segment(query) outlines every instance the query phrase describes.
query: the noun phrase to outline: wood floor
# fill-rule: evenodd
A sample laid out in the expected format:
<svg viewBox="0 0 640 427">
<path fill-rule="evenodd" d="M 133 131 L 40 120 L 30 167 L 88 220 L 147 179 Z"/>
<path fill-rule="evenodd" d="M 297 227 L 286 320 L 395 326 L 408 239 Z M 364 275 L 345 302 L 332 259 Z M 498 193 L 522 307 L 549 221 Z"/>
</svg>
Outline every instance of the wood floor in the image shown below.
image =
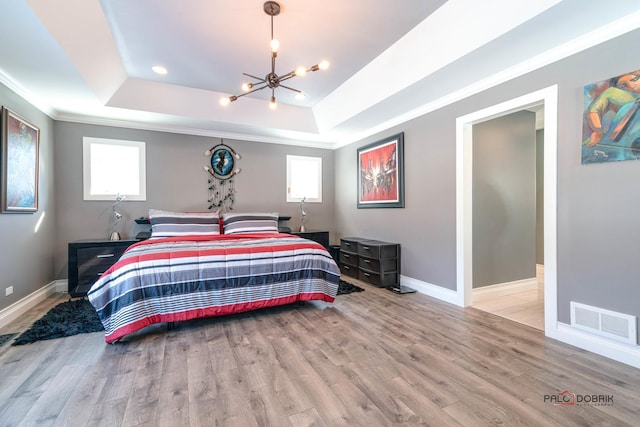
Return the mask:
<svg viewBox="0 0 640 427">
<path fill-rule="evenodd" d="M 474 297 L 472 305 L 475 308 L 537 329 L 544 332 L 544 274 L 539 272 L 537 275 L 537 289 L 529 290 L 501 295 L 499 294 L 477 298 Z"/>
<path fill-rule="evenodd" d="M 416 425 L 451 426 L 638 426 L 640 421 L 640 370 L 546 338 L 541 331 L 472 308 L 462 309 L 417 293 L 401 295 L 362 284 L 366 291 L 337 297 L 335 304 L 309 303 L 302 307 L 294 305 L 219 318 L 187 322 L 168 332 L 163 324 L 150 327 L 114 345 L 105 344 L 101 332 L 13 347 L 7 344 L 0 348 L 0 426 L 359 426 Z M 605 405 L 557 406 L 543 399 L 564 390 L 583 395 L 611 395 L 614 403 Z M 45 301 L 19 321 L 0 330 L 0 334 L 22 331 L 51 307 L 66 299 L 63 295 Z"/>
</svg>

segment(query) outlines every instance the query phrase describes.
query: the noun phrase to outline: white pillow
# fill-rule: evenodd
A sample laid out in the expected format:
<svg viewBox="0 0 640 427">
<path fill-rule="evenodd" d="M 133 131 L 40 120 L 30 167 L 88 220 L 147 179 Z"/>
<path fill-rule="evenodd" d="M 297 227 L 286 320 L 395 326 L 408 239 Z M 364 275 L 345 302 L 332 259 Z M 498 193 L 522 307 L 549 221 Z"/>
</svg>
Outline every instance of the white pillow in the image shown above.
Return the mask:
<svg viewBox="0 0 640 427">
<path fill-rule="evenodd" d="M 183 213 L 149 209 L 149 218 L 152 228 L 151 238 L 160 238 L 192 235 L 205 236 L 220 235 L 219 215 L 218 212 L 203 212 Z"/>
<path fill-rule="evenodd" d="M 222 215 L 224 231 L 224 234 L 255 233 L 278 233 L 278 213 L 223 213 Z"/>
</svg>

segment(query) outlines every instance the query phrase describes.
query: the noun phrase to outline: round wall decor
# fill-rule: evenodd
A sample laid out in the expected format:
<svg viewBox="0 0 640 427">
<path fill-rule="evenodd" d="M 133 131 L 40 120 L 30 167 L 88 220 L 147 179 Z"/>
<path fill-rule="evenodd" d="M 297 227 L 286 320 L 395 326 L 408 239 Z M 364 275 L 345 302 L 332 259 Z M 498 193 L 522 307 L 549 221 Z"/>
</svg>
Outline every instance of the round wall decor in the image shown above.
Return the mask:
<svg viewBox="0 0 640 427">
<path fill-rule="evenodd" d="M 204 166 L 205 170 L 210 173 L 213 177 L 208 180 L 208 188 L 209 194 L 208 199 L 209 205 L 209 209 L 217 209 L 221 211 L 228 211 L 233 209 L 233 205 L 235 201 L 235 192 L 234 183 L 232 178 L 242 170 L 236 166 L 236 162 L 240 159 L 240 155 L 231 148 L 223 143 L 221 143 L 205 151 L 204 155 L 210 157 L 210 165 Z"/>
</svg>

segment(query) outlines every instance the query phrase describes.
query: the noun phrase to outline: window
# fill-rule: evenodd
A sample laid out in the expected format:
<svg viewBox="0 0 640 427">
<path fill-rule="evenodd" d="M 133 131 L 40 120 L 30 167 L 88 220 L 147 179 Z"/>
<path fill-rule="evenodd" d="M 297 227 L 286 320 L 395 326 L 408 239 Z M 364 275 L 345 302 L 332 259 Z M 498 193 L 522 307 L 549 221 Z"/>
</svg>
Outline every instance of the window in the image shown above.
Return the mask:
<svg viewBox="0 0 640 427">
<path fill-rule="evenodd" d="M 125 196 L 127 200 L 146 200 L 146 175 L 145 142 L 118 140 L 83 137 L 83 182 L 84 200 L 114 200 L 118 194 Z"/>
<path fill-rule="evenodd" d="M 304 197 L 306 202 L 322 202 L 322 158 L 287 155 L 287 202 L 300 202 Z"/>
</svg>

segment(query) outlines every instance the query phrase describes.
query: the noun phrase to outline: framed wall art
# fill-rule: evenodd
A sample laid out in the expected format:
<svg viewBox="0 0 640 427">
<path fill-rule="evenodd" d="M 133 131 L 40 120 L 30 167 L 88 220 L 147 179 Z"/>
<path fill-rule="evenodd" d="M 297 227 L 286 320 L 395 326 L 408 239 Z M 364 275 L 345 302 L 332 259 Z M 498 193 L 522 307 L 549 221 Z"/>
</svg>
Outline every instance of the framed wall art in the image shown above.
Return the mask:
<svg viewBox="0 0 640 427">
<path fill-rule="evenodd" d="M 40 132 L 39 128 L 29 123 L 5 107 L 2 107 L 1 142 L 1 189 L 2 213 L 30 213 L 38 211 L 38 180 L 39 158 L 39 138 Z"/>
<path fill-rule="evenodd" d="M 640 86 L 640 69 L 584 86 L 584 103 L 582 153 L 582 164 L 610 162 L 640 159 Z"/>
<path fill-rule="evenodd" d="M 404 134 L 400 133 L 357 149 L 358 198 L 357 203 L 357 208 L 404 208 L 404 175 L 403 156 Z"/>
</svg>

